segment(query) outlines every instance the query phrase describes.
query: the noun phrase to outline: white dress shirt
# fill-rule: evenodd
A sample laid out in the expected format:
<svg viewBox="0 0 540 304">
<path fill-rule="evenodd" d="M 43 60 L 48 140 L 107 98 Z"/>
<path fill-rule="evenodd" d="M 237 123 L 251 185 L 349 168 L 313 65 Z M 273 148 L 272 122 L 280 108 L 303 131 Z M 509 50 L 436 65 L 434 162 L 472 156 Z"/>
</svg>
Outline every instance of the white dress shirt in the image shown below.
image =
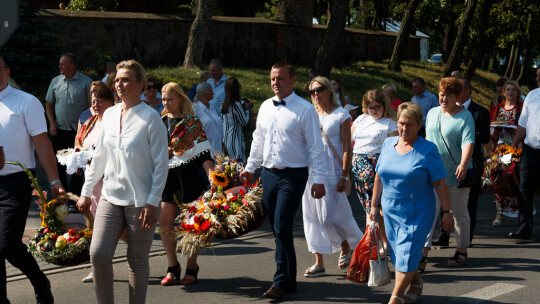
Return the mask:
<svg viewBox="0 0 540 304">
<path fill-rule="evenodd" d="M 208 140 L 212 147 L 213 152 L 218 155 L 222 153 L 223 131 L 223 124 L 222 120 L 214 111 L 206 107 L 200 100 L 194 104 L 196 115 L 200 120 L 202 124 Z"/>
<path fill-rule="evenodd" d="M 43 107 L 37 98 L 25 92 L 16 89 L 8 85 L 4 90 L 0 91 L 0 146 L 4 147 L 5 158 L 6 162 L 19 162 L 29 168 L 35 168 L 33 137 L 47 132 L 47 129 Z M 19 166 L 6 164 L 4 168 L 0 171 L 0 176 L 3 176 L 21 171 L 23 170 Z"/>
<path fill-rule="evenodd" d="M 526 135 L 524 143 L 531 147 L 535 149 L 540 149 L 540 120 L 537 116 L 540 112 L 540 88 L 537 88 L 528 94 L 525 100 L 519 120 L 518 125 L 526 129 Z"/>
<path fill-rule="evenodd" d="M 127 111 L 122 129 L 120 123 L 122 111 L 122 104 L 118 104 L 106 110 L 103 116 L 101 132 L 96 146 L 96 150 L 90 167 L 85 174 L 86 180 L 81 192 L 82 196 L 91 197 L 94 186 L 103 177 L 103 186 L 102 195 L 113 204 L 122 206 L 135 205 L 135 207 L 143 207 L 146 203 L 158 207 L 161 198 L 168 172 L 168 146 L 167 131 L 158 113 L 146 103 L 142 102 Z"/>
<path fill-rule="evenodd" d="M 285 98 L 286 105 L 274 105 L 273 100 L 278 100 L 277 96 L 264 101 L 259 110 L 251 148 L 251 152 L 245 170 L 252 173 L 260 166 L 279 169 L 288 168 L 297 168 L 308 167 L 311 163 L 314 176 L 314 183 L 323 184 L 326 173 L 324 163 L 325 159 L 318 116 L 313 105 L 294 93 Z"/>
</svg>

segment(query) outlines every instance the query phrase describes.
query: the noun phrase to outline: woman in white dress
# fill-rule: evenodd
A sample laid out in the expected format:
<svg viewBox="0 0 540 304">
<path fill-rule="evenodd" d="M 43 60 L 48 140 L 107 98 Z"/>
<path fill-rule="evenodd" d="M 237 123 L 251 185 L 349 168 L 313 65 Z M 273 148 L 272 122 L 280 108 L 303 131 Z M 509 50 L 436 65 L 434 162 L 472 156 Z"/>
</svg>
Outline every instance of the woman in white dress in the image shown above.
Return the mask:
<svg viewBox="0 0 540 304">
<path fill-rule="evenodd" d="M 354 218 L 345 191 L 345 184 L 348 178 L 351 162 L 351 149 L 350 116 L 348 112 L 339 105 L 331 83 L 327 78 L 319 76 L 311 80 L 310 89 L 313 103 L 319 116 L 321 128 L 342 160 L 337 159 L 325 136 L 321 132 L 325 153 L 327 175 L 324 182 L 327 194 L 321 199 L 314 199 L 309 192 L 314 181 L 311 172 L 303 195 L 302 202 L 304 229 L 309 251 L 315 254 L 315 264 L 307 269 L 304 275 L 308 277 L 317 277 L 325 275 L 325 268 L 323 260 L 323 254 L 330 254 L 341 251 L 338 268 L 342 269 L 346 268 L 352 252 L 350 244 L 357 244 L 363 236 Z"/>
</svg>

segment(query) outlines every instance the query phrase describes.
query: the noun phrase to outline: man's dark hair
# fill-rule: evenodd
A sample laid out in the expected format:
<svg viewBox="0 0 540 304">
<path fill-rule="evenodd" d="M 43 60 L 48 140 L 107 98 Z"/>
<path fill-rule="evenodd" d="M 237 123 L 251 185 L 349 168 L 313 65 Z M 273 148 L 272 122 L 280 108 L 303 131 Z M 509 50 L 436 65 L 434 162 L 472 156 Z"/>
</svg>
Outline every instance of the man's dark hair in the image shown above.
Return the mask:
<svg viewBox="0 0 540 304">
<path fill-rule="evenodd" d="M 222 66 L 222 61 L 220 59 L 216 58 L 215 58 L 211 60 L 209 64 L 210 65 L 214 64 L 215 65 L 219 68 L 222 69 L 223 65 Z"/>
<path fill-rule="evenodd" d="M 423 78 L 419 77 L 417 77 L 413 79 L 412 83 L 415 83 L 416 82 L 422 85 L 423 86 L 425 86 L 425 82 Z"/>
<path fill-rule="evenodd" d="M 62 57 L 66 57 L 74 64 L 76 64 L 76 55 L 74 53 L 69 52 L 62 54 L 61 58 Z"/>
<path fill-rule="evenodd" d="M 462 83 L 463 87 L 463 89 L 470 90 L 472 94 L 472 92 L 473 88 L 470 82 L 466 79 L 460 79 Z"/>
<path fill-rule="evenodd" d="M 274 64 L 271 69 L 276 69 L 285 68 L 288 70 L 290 77 L 294 77 L 295 75 L 295 70 L 294 66 L 286 62 L 278 62 Z"/>
<path fill-rule="evenodd" d="M 159 83 L 158 78 L 151 74 L 148 74 L 147 77 L 147 82 L 152 82 L 157 86 L 159 86 Z"/>
<path fill-rule="evenodd" d="M 496 82 L 496 87 L 503 87 L 505 83 L 510 79 L 506 77 L 501 77 L 503 78 L 499 78 Z"/>
</svg>

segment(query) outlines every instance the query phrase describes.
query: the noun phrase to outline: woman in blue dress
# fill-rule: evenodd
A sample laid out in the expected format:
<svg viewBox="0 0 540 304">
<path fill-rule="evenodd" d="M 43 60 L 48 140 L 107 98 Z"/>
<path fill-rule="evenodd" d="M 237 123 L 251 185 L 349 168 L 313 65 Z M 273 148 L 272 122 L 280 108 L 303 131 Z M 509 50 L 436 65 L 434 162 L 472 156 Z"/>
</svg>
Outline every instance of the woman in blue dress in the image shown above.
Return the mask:
<svg viewBox="0 0 540 304">
<path fill-rule="evenodd" d="M 443 216 L 443 226 L 445 230 L 450 230 L 453 225 L 453 219 L 451 215 L 449 196 L 445 181 L 447 174 L 436 146 L 418 135 L 423 119 L 422 110 L 418 104 L 408 102 L 400 105 L 398 109 L 398 136 L 385 139 L 376 169 L 377 174 L 375 180 L 371 208 L 370 219 L 376 221 L 378 216 L 378 205 L 382 204 L 383 214 L 391 259 L 396 271 L 394 289 L 389 303 L 414 303 L 422 293 L 423 283 L 418 272 L 418 264 L 422 256 L 422 250 L 435 216 L 436 202 L 435 191 L 440 200 L 443 208 L 447 213 Z M 410 289 L 405 295 L 406 287 Z"/>
</svg>

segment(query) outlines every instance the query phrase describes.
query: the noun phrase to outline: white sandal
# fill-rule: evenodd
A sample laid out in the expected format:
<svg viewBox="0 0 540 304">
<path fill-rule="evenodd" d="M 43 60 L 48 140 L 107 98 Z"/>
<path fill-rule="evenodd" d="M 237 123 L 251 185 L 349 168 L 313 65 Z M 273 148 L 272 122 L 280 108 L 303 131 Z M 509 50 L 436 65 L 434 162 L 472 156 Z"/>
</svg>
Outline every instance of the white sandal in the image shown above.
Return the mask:
<svg viewBox="0 0 540 304">
<path fill-rule="evenodd" d="M 397 296 L 391 296 L 391 300 L 394 298 L 401 302 L 401 303 L 405 303 L 405 300 L 404 299 Z M 388 303 L 390 304 L 390 302 Z"/>
<path fill-rule="evenodd" d="M 316 265 L 310 266 L 312 267 L 307 268 L 304 274 L 305 277 L 309 277 L 311 278 L 324 276 L 326 275 L 325 270 L 325 269 Z"/>
<path fill-rule="evenodd" d="M 405 303 L 416 303 L 418 299 L 422 294 L 423 290 L 423 281 L 420 282 L 422 283 L 417 285 L 413 284 L 410 284 L 409 290 L 410 292 L 410 287 L 413 287 L 418 289 L 421 291 L 417 294 L 411 293 L 407 293 L 404 295 Z"/>
<path fill-rule="evenodd" d="M 342 255 L 341 254 L 338 260 L 338 268 L 341 269 L 346 269 L 349 265 L 352 255 L 352 249 L 348 254 Z M 344 265 L 341 265 L 342 264 Z"/>
</svg>

